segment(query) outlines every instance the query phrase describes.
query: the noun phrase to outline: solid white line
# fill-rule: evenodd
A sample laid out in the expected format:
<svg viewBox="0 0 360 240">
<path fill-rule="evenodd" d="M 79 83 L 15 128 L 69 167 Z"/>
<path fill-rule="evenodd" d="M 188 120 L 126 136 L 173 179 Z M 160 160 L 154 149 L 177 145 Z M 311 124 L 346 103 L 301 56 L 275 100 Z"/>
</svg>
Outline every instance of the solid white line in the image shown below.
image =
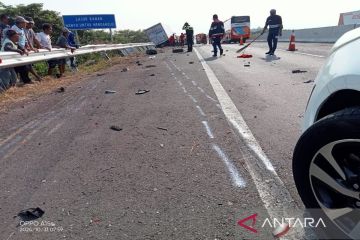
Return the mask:
<svg viewBox="0 0 360 240">
<path fill-rule="evenodd" d="M 192 84 L 195 86 L 197 86 L 197 83 L 194 81 L 192 81 Z"/>
<path fill-rule="evenodd" d="M 213 139 L 214 137 L 214 136 L 209 125 L 207 121 L 202 121 L 202 123 L 204 126 L 206 130 L 209 137 L 209 138 Z"/>
<path fill-rule="evenodd" d="M 197 88 L 203 93 L 205 93 L 205 91 L 200 87 Z"/>
<path fill-rule="evenodd" d="M 312 54 L 301 52 L 296 51 L 291 53 L 297 54 L 309 56 L 321 58 L 325 58 L 326 56 Z M 278 50 L 285 52 L 289 52 L 289 51 L 281 49 Z"/>
<path fill-rule="evenodd" d="M 193 96 L 189 94 L 188 96 L 191 98 L 194 103 L 197 103 L 197 101 Z"/>
<path fill-rule="evenodd" d="M 236 187 L 242 188 L 246 187 L 246 182 L 244 179 L 237 170 L 232 161 L 228 159 L 228 158 L 218 145 L 214 144 L 212 144 L 212 148 L 216 151 L 219 156 L 223 161 L 228 169 L 229 172 L 232 179 L 233 183 Z"/>
<path fill-rule="evenodd" d="M 203 111 L 200 106 L 196 106 L 196 107 L 201 115 L 205 117 L 206 117 L 206 115 Z"/>
<path fill-rule="evenodd" d="M 224 115 L 237 131 L 245 145 L 239 145 L 246 167 L 257 189 L 261 199 L 271 218 L 272 217 L 282 217 L 284 210 L 289 209 L 296 209 L 297 207 L 289 192 L 284 185 L 284 184 L 277 174 L 274 168 L 255 138 L 238 110 L 214 73 L 196 48 L 194 50 L 198 57 L 204 69 L 223 110 Z M 292 234 L 303 236 L 304 232 L 303 229 L 293 228 Z M 293 238 L 296 239 L 300 239 L 304 237 Z"/>
</svg>

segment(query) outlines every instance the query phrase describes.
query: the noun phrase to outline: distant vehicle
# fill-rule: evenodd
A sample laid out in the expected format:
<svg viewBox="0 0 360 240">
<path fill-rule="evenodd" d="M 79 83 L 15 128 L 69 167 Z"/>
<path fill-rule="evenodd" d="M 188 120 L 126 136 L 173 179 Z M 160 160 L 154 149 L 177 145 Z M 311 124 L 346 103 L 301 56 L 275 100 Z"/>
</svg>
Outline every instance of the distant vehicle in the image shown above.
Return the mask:
<svg viewBox="0 0 360 240">
<path fill-rule="evenodd" d="M 196 37 L 196 44 L 207 44 L 207 35 L 203 33 L 199 33 L 201 34 L 197 34 Z"/>
<path fill-rule="evenodd" d="M 223 37 L 223 42 L 228 43 L 235 43 L 240 42 L 241 35 L 243 38 L 244 43 L 246 40 L 250 38 L 250 16 L 232 16 L 232 17 L 224 22 L 225 34 L 224 39 Z"/>
<path fill-rule="evenodd" d="M 172 35 L 167 32 L 161 23 L 159 23 L 145 30 L 144 31 L 148 37 L 150 41 L 154 43 L 157 46 L 163 46 L 167 44 L 169 39 L 168 36 Z"/>
<path fill-rule="evenodd" d="M 359 223 L 360 215 L 359 211 L 360 207 L 360 71 L 358 55 L 360 51 L 360 27 L 343 35 L 334 45 L 328 58 L 318 74 L 305 111 L 303 133 L 296 146 L 293 157 L 293 174 L 297 189 L 304 204 L 308 209 L 321 209 L 320 213 L 327 222 L 325 233 L 332 239 L 360 239 L 360 232 Z"/>
</svg>

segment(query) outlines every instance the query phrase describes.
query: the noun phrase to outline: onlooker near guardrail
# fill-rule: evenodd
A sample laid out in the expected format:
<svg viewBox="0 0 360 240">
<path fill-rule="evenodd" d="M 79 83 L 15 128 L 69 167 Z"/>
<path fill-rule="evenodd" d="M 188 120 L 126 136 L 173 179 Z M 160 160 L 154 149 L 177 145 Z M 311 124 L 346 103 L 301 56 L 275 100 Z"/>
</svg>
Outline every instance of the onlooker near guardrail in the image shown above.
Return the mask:
<svg viewBox="0 0 360 240">
<path fill-rule="evenodd" d="M 19 40 L 17 44 L 19 49 L 23 51 L 25 53 L 24 54 L 28 55 L 28 43 L 25 35 L 25 31 L 24 30 L 28 21 L 26 21 L 24 17 L 18 16 L 15 20 L 15 25 L 14 25 L 9 29 L 13 30 L 17 32 L 19 36 Z M 25 84 L 31 84 L 32 82 L 29 76 L 29 68 L 30 70 L 29 64 L 25 66 L 15 67 L 15 72 L 19 73 L 21 81 Z"/>
<path fill-rule="evenodd" d="M 69 29 L 63 27 L 61 37 L 60 35 L 56 43 L 56 46 L 61 48 L 70 49 L 72 53 L 74 52 L 76 48 L 68 45 L 68 36 L 70 32 Z M 66 59 L 60 59 L 56 60 L 58 61 L 59 73 L 60 71 L 59 77 L 62 77 L 65 71 Z"/>
<path fill-rule="evenodd" d="M 68 36 L 67 39 L 68 45 L 71 47 L 73 47 L 77 49 L 79 48 L 79 44 L 75 42 L 75 37 L 74 33 L 70 31 Z M 71 57 L 70 60 L 70 67 L 73 69 L 77 69 L 77 67 L 75 61 L 75 57 Z"/>
<path fill-rule="evenodd" d="M 5 14 L 1 14 L 0 17 L 0 45 L 1 45 L 5 38 L 6 38 L 4 30 L 10 28 L 9 21 L 9 17 Z"/>
<path fill-rule="evenodd" d="M 35 24 L 34 20 L 30 17 L 26 17 L 25 20 L 29 22 L 26 24 L 26 28 L 24 29 L 28 47 L 28 51 L 39 52 L 38 47 L 39 49 L 40 44 L 38 40 L 36 38 L 36 34 L 33 29 L 34 24 Z M 37 73 L 33 67 L 33 65 L 29 65 L 29 70 L 33 75 L 36 79 L 36 80 L 41 81 L 41 78 Z"/>
<path fill-rule="evenodd" d="M 26 54 L 25 53 L 24 51 L 18 48 L 17 43 L 18 42 L 20 37 L 18 33 L 16 31 L 12 30 L 7 30 L 6 35 L 7 35 L 3 42 L 2 46 L 1 51 L 6 52 L 16 52 L 22 55 Z M 14 69 L 12 68 L 8 68 L 6 69 L 1 69 L 0 74 L 0 91 L 6 90 L 10 87 L 15 85 L 17 80 L 17 76 Z"/>
</svg>

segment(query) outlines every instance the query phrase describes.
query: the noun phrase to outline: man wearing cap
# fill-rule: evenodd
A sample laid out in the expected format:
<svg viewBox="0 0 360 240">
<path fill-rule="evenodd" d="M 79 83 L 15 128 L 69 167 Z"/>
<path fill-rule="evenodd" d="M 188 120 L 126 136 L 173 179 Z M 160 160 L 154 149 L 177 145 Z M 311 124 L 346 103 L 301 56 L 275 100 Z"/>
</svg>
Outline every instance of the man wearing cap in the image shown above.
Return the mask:
<svg viewBox="0 0 360 240">
<path fill-rule="evenodd" d="M 36 35 L 33 29 L 34 24 L 35 24 L 33 19 L 30 17 L 25 17 L 25 20 L 28 21 L 24 30 L 27 42 L 28 50 L 30 51 L 39 52 L 38 47 L 39 49 L 40 44 L 38 40 L 36 39 Z M 30 73 L 32 73 L 36 79 L 36 80 L 41 81 L 41 78 L 36 72 L 32 65 L 28 65 Z"/>
<path fill-rule="evenodd" d="M 70 32 L 69 29 L 68 29 L 64 27 L 62 30 L 62 34 L 61 35 L 58 39 L 56 43 L 56 46 L 61 48 L 70 49 L 72 53 L 73 52 L 74 52 L 76 48 L 72 47 L 71 48 L 68 44 L 68 36 Z M 59 59 L 58 62 L 59 69 L 60 73 L 59 77 L 62 77 L 65 71 L 65 69 L 66 59 Z"/>
<path fill-rule="evenodd" d="M 26 53 L 27 51 L 27 40 L 25 35 L 25 31 L 24 30 L 28 21 L 26 21 L 24 17 L 18 16 L 15 20 L 15 25 L 14 25 L 10 28 L 15 31 L 19 34 L 19 40 L 18 45 L 20 48 L 25 50 Z"/>
<path fill-rule="evenodd" d="M 283 30 L 282 20 L 281 16 L 277 15 L 276 16 L 276 11 L 277 10 L 273 9 L 270 12 L 270 16 L 267 18 L 262 34 L 266 32 L 267 27 L 269 27 L 269 31 L 267 39 L 269 48 L 269 51 L 265 54 L 274 55 L 275 51 L 277 47 L 278 37 L 282 35 L 282 28 Z"/>
<path fill-rule="evenodd" d="M 186 31 L 186 39 L 188 48 L 188 52 L 192 52 L 194 42 L 193 38 L 194 40 L 194 31 L 193 26 L 192 28 L 188 22 L 186 22 L 183 27 L 182 29 Z"/>
<path fill-rule="evenodd" d="M 14 25 L 9 29 L 16 31 L 19 36 L 19 40 L 17 44 L 19 49 L 21 49 L 24 53 L 24 54 L 28 55 L 28 43 L 25 34 L 25 30 L 24 30 L 28 21 L 26 21 L 24 17 L 20 16 L 17 16 L 15 20 L 15 25 Z M 29 77 L 28 74 L 29 74 L 30 66 L 26 65 L 27 66 L 15 67 L 15 71 L 19 73 L 21 81 L 25 84 L 29 84 L 33 83 Z"/>
</svg>

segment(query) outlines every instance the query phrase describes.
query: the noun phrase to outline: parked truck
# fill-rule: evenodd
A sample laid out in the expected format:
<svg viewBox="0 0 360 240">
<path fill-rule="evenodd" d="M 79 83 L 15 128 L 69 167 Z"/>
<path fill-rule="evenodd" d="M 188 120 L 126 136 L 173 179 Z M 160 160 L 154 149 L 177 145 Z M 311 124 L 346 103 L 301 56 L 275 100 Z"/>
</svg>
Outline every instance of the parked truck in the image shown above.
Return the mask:
<svg viewBox="0 0 360 240">
<path fill-rule="evenodd" d="M 164 26 L 160 23 L 157 24 L 145 30 L 144 31 L 148 37 L 150 41 L 154 43 L 157 47 L 162 46 L 164 46 L 168 44 L 169 37 L 171 34 L 165 30 Z"/>
</svg>

